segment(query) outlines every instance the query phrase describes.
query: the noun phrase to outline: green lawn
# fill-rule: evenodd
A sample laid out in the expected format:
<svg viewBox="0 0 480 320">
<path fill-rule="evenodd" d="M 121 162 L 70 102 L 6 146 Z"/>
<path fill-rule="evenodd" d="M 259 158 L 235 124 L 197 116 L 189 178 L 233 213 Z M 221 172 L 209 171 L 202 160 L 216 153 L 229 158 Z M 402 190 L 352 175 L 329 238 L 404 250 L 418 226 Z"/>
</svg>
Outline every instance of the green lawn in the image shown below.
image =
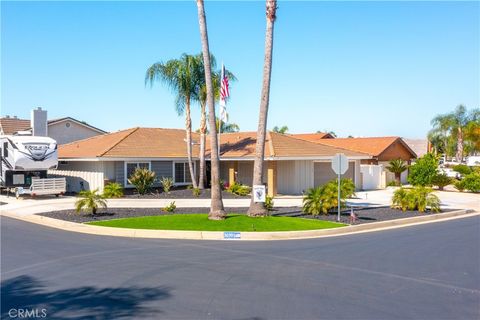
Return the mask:
<svg viewBox="0 0 480 320">
<path fill-rule="evenodd" d="M 177 215 L 149 216 L 92 222 L 88 223 L 92 225 L 125 228 L 144 229 L 167 230 L 183 230 L 206 231 L 285 231 L 306 230 L 323 229 L 340 227 L 346 225 L 327 221 L 287 217 L 279 217 L 251 218 L 245 215 L 237 214 L 229 214 L 226 220 L 220 221 L 209 221 L 206 214 L 179 214 Z"/>
</svg>

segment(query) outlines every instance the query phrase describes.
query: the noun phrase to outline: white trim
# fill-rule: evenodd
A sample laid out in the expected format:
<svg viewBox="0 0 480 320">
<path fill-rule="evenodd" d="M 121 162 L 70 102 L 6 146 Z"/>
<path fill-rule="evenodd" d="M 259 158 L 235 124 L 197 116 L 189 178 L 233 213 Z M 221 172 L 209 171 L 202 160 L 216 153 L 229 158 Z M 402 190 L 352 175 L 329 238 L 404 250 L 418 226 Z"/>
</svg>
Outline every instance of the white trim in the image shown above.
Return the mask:
<svg viewBox="0 0 480 320">
<path fill-rule="evenodd" d="M 315 161 L 316 160 L 320 161 L 322 160 L 331 161 L 334 155 L 330 155 L 332 156 L 319 156 L 297 157 L 266 157 L 265 156 L 264 161 L 279 161 L 300 160 L 311 160 Z M 254 158 L 244 158 L 246 157 L 237 158 L 231 157 L 233 158 L 220 158 L 220 161 L 254 161 Z M 350 156 L 346 155 L 349 160 L 366 160 L 374 158 L 371 156 Z M 210 161 L 210 158 L 205 159 L 209 161 Z"/>
<path fill-rule="evenodd" d="M 124 184 L 125 188 L 130 188 L 134 187 L 134 186 L 128 183 L 127 170 L 127 164 L 136 163 L 136 164 L 141 163 L 148 163 L 148 170 L 151 170 L 151 162 L 149 161 L 124 161 Z M 138 164 L 137 167 L 138 169 Z"/>
<path fill-rule="evenodd" d="M 185 161 L 181 160 L 179 161 L 172 161 L 172 175 L 174 183 L 174 185 L 179 186 L 184 186 L 193 184 L 193 182 L 179 182 L 177 183 L 175 179 L 175 164 L 178 163 L 183 163 L 184 165 L 184 180 L 188 173 L 189 177 L 190 175 L 190 171 L 189 167 L 188 160 Z M 191 161 L 193 162 L 194 170 L 194 175 L 196 178 L 196 163 L 195 161 Z"/>
</svg>

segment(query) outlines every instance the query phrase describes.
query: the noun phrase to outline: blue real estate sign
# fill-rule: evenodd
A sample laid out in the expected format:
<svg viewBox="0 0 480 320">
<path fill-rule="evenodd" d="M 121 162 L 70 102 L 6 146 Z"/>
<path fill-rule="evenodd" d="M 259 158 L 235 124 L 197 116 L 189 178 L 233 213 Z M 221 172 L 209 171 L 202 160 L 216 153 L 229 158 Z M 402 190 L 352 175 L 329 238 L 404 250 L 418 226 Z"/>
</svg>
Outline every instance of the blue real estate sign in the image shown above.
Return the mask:
<svg viewBox="0 0 480 320">
<path fill-rule="evenodd" d="M 228 240 L 232 240 L 241 239 L 241 233 L 239 232 L 224 232 L 224 239 Z"/>
</svg>

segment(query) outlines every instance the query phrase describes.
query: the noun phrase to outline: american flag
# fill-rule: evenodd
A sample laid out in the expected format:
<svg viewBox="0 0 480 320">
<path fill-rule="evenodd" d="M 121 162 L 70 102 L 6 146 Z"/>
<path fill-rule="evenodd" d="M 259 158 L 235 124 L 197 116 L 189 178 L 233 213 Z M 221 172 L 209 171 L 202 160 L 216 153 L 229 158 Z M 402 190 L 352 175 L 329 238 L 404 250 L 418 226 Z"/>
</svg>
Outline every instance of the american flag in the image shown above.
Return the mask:
<svg viewBox="0 0 480 320">
<path fill-rule="evenodd" d="M 224 65 L 222 63 L 221 76 L 220 99 L 220 107 L 221 105 L 220 112 L 220 117 L 223 122 L 226 122 L 227 120 L 226 104 L 226 100 L 229 96 L 229 86 L 228 77 L 226 76 L 225 69 Z"/>
</svg>

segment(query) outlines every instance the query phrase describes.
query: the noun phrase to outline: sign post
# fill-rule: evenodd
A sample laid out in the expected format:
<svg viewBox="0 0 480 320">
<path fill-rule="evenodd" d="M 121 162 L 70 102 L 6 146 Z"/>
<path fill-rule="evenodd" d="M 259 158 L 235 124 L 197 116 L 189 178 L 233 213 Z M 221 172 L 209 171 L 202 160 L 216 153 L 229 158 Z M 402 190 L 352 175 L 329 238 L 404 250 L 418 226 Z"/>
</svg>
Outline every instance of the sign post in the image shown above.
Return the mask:
<svg viewBox="0 0 480 320">
<path fill-rule="evenodd" d="M 340 198 L 341 200 L 341 175 L 345 173 L 348 169 L 348 158 L 342 153 L 337 153 L 332 159 L 332 167 L 333 171 L 338 175 L 337 181 L 338 179 L 338 190 L 337 194 L 338 194 L 337 200 L 338 204 L 337 211 L 338 209 L 337 221 L 339 222 L 340 220 L 341 208 Z"/>
</svg>

